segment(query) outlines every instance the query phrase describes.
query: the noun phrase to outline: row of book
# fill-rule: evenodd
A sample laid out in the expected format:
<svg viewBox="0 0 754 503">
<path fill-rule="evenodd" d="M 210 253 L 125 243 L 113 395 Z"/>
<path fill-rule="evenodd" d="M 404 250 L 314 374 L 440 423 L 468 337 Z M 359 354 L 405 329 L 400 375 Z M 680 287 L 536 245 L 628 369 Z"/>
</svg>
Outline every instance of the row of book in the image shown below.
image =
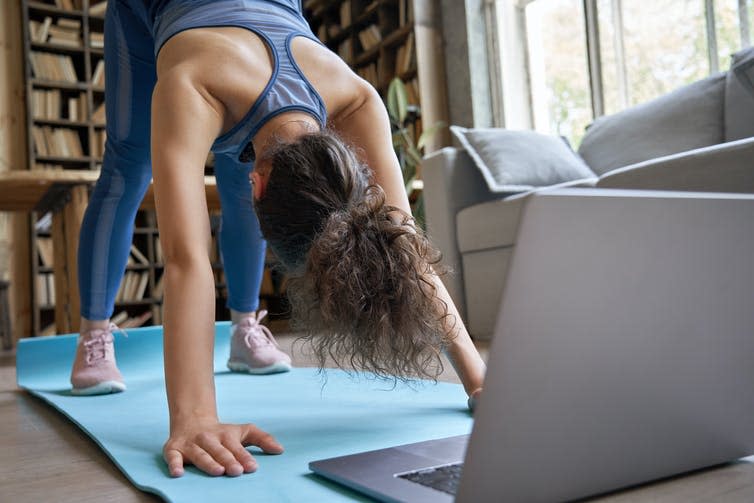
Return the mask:
<svg viewBox="0 0 754 503">
<path fill-rule="evenodd" d="M 36 152 L 38 156 L 47 157 L 64 157 L 68 158 L 83 157 L 84 155 L 81 141 L 78 131 L 67 128 L 55 128 L 48 126 L 33 126 L 32 131 Z"/>
<path fill-rule="evenodd" d="M 396 7 L 393 3 L 386 3 L 387 7 L 397 9 L 399 28 L 413 22 L 413 0 L 398 0 Z M 339 26 L 338 30 L 347 28 L 353 23 L 353 16 L 351 0 L 344 0 L 339 7 Z M 307 0 L 304 5 L 306 9 L 311 11 L 316 16 L 320 16 L 329 6 L 328 2 L 324 0 Z M 356 13 L 358 16 L 377 8 L 382 0 L 374 0 L 361 11 Z"/>
<path fill-rule="evenodd" d="M 80 47 L 83 45 L 82 41 L 81 20 L 62 17 L 53 22 L 53 18 L 47 15 L 41 22 L 33 19 L 29 21 L 29 33 L 31 41 L 37 43 L 46 43 L 69 47 Z"/>
<path fill-rule="evenodd" d="M 140 301 L 144 299 L 149 281 L 149 271 L 141 271 L 127 270 L 124 274 L 115 298 L 116 303 Z"/>
<path fill-rule="evenodd" d="M 53 306 L 55 303 L 55 292 L 54 275 L 49 272 L 36 274 L 36 288 L 37 296 L 36 294 L 37 302 L 42 306 Z"/>
<path fill-rule="evenodd" d="M 78 76 L 72 59 L 70 55 L 55 54 L 46 52 L 32 51 L 30 55 L 32 70 L 34 77 L 41 79 L 52 80 L 73 83 L 78 82 Z"/>
<path fill-rule="evenodd" d="M 68 95 L 65 99 L 57 88 L 52 90 L 32 90 L 32 114 L 35 119 L 67 119 L 71 121 L 86 121 L 88 113 L 88 105 L 86 93 L 80 92 L 75 95 Z"/>
</svg>

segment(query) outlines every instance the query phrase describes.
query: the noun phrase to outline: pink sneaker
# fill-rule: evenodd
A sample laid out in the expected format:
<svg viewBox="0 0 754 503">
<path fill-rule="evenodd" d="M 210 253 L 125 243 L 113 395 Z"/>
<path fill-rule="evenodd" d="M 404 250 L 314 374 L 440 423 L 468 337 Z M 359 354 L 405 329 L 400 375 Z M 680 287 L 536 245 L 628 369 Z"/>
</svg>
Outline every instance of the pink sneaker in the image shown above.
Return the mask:
<svg viewBox="0 0 754 503">
<path fill-rule="evenodd" d="M 113 341 L 113 330 L 126 334 L 112 322 L 107 329 L 95 329 L 79 336 L 77 344 L 76 356 L 74 361 L 70 380 L 72 385 L 71 394 L 76 395 L 96 395 L 121 392 L 126 389 L 122 376 L 116 365 Z"/>
<path fill-rule="evenodd" d="M 238 324 L 231 327 L 231 344 L 230 357 L 227 363 L 229 369 L 236 372 L 245 372 L 253 374 L 266 374 L 282 372 L 288 372 L 291 368 L 291 358 L 280 349 L 268 328 L 259 323 L 268 312 L 261 309 L 256 315 L 245 318 Z"/>
</svg>

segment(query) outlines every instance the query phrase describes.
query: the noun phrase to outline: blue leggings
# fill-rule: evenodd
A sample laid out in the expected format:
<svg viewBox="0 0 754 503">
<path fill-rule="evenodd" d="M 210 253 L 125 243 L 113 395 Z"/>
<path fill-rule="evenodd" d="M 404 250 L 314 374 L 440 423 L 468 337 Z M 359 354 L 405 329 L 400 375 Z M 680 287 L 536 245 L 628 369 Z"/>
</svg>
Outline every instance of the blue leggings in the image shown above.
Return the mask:
<svg viewBox="0 0 754 503">
<path fill-rule="evenodd" d="M 145 22 L 144 13 L 134 11 L 121 0 L 111 0 L 105 19 L 105 52 L 107 136 L 102 169 L 83 219 L 78 250 L 78 275 L 81 303 L 81 315 L 88 320 L 102 320 L 110 318 L 113 312 L 115 297 L 125 269 L 130 250 L 136 213 L 151 180 L 150 137 L 151 96 L 156 80 L 154 40 Z M 222 209 L 222 217 L 219 241 L 228 289 L 227 307 L 237 311 L 250 312 L 257 309 L 266 248 L 252 204 L 249 173 L 253 166 L 242 164 L 230 156 L 218 155 L 215 161 L 215 171 Z"/>
</svg>

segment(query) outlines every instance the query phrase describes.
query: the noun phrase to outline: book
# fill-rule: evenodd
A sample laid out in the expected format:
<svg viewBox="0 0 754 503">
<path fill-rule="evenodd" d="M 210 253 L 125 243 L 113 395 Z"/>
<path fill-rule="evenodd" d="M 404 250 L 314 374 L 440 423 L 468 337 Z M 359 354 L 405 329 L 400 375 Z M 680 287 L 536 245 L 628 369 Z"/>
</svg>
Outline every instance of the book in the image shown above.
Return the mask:
<svg viewBox="0 0 754 503">
<path fill-rule="evenodd" d="M 91 82 L 93 86 L 104 87 L 105 83 L 105 70 L 104 59 L 100 59 L 97 63 L 93 72 L 92 76 L 92 80 Z"/>
<path fill-rule="evenodd" d="M 396 56 L 396 74 L 400 76 L 410 71 L 415 64 L 416 58 L 415 58 L 414 35 L 413 33 L 409 33 L 406 41 L 399 49 Z"/>
<path fill-rule="evenodd" d="M 35 150 L 38 156 L 46 156 L 50 155 L 47 144 L 46 136 L 41 128 L 35 125 L 32 129 L 32 135 L 34 140 L 34 144 Z"/>
<path fill-rule="evenodd" d="M 358 36 L 364 50 L 366 51 L 376 46 L 381 42 L 382 38 L 381 33 L 379 29 L 376 25 L 372 24 L 363 30 L 359 31 Z"/>
<path fill-rule="evenodd" d="M 104 48 L 104 34 L 99 32 L 90 32 L 89 41 L 90 47 L 95 48 Z"/>
<path fill-rule="evenodd" d="M 143 300 L 145 295 L 147 286 L 148 284 L 149 276 L 148 272 L 142 272 L 139 276 L 139 280 L 134 289 L 133 296 L 133 300 Z"/>
<path fill-rule="evenodd" d="M 50 268 L 54 266 L 54 262 L 53 243 L 51 238 L 47 237 L 37 237 L 37 243 L 38 253 L 43 267 L 48 267 Z"/>
<path fill-rule="evenodd" d="M 162 299 L 164 292 L 164 281 L 166 275 L 162 274 L 156 283 L 151 293 L 151 297 L 154 299 Z"/>
<path fill-rule="evenodd" d="M 339 14 L 340 12 L 340 26 L 343 28 L 350 26 L 352 22 L 351 13 L 351 4 L 350 0 L 346 0 L 341 4 Z"/>
<path fill-rule="evenodd" d="M 88 12 L 90 16 L 104 16 L 107 6 L 107 0 L 98 3 L 94 3 L 94 0 L 91 1 L 93 2 L 90 6 Z"/>
<path fill-rule="evenodd" d="M 94 122 L 100 124 L 104 124 L 106 121 L 105 107 L 105 103 L 103 102 L 97 106 L 92 114 L 91 119 Z"/>
<path fill-rule="evenodd" d="M 161 265 L 163 262 L 163 254 L 159 236 L 154 237 L 155 255 L 155 260 L 156 264 Z"/>
<path fill-rule="evenodd" d="M 52 19 L 50 16 L 46 16 L 38 27 L 33 36 L 32 39 L 35 42 L 43 43 L 47 41 L 49 30 L 52 24 Z"/>
<path fill-rule="evenodd" d="M 132 244 L 130 251 L 131 255 L 136 259 L 137 263 L 144 265 L 149 265 L 149 261 L 147 257 L 140 251 L 136 245 Z"/>
<path fill-rule="evenodd" d="M 129 317 L 125 320 L 121 322 L 119 326 L 123 329 L 140 327 L 141 326 L 152 318 L 152 311 L 146 311 L 142 313 L 133 317 Z"/>
<path fill-rule="evenodd" d="M 121 327 L 122 329 L 122 325 L 129 317 L 128 313 L 125 311 L 119 311 L 119 312 L 111 317 L 110 322 L 115 324 Z"/>
</svg>

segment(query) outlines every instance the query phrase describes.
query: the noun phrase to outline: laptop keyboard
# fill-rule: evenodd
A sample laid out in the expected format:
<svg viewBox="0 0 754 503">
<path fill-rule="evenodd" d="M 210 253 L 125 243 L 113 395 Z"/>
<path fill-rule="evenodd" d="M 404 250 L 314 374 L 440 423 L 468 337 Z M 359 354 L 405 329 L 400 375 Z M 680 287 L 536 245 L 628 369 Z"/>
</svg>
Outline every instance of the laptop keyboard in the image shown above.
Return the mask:
<svg viewBox="0 0 754 503">
<path fill-rule="evenodd" d="M 399 475 L 398 477 L 453 495 L 456 494 L 460 480 L 463 463 L 456 463 L 458 464 L 447 465 L 434 468 L 424 469 Z"/>
</svg>

